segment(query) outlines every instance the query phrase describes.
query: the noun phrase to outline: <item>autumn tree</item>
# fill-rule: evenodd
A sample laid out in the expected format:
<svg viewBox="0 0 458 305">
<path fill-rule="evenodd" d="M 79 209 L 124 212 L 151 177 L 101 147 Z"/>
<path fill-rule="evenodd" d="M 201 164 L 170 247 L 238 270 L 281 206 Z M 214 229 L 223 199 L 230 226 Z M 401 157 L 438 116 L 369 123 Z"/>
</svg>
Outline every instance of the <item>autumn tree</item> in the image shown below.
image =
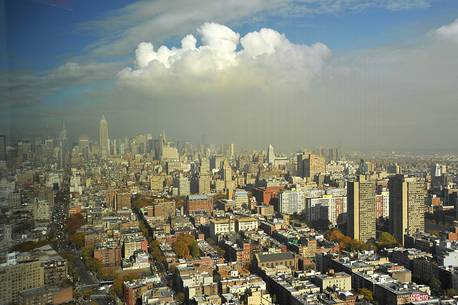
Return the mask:
<svg viewBox="0 0 458 305">
<path fill-rule="evenodd" d="M 199 256 L 200 252 L 199 248 L 198 247 L 197 242 L 193 236 L 188 234 L 180 234 L 177 238 L 173 245 L 174 250 L 178 257 L 183 258 L 195 257 Z"/>
<path fill-rule="evenodd" d="M 73 246 L 80 249 L 84 246 L 85 242 L 85 234 L 80 232 L 77 232 L 73 234 L 69 237 L 69 240 Z"/>
<path fill-rule="evenodd" d="M 84 218 L 82 214 L 78 213 L 70 216 L 67 220 L 65 225 L 65 229 L 68 234 L 71 235 L 77 232 L 78 229 L 81 228 L 82 225 L 84 225 Z"/>
<path fill-rule="evenodd" d="M 125 272 L 120 272 L 114 275 L 113 285 L 111 289 L 112 289 L 115 294 L 120 298 L 123 299 L 123 283 L 127 281 L 131 281 L 132 280 L 141 278 L 142 276 L 141 272 L 135 271 L 127 271 Z"/>
<path fill-rule="evenodd" d="M 135 207 L 139 208 L 143 208 L 149 205 L 150 205 L 150 201 L 147 199 L 143 197 L 142 197 L 133 201 L 132 205 Z"/>
</svg>

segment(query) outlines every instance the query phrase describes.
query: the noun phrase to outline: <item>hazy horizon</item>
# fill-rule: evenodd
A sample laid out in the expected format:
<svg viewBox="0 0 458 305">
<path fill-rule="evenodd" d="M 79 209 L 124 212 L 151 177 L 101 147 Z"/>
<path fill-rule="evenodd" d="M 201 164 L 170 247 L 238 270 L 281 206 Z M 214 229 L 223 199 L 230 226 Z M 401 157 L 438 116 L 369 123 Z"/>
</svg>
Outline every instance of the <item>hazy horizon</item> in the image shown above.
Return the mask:
<svg viewBox="0 0 458 305">
<path fill-rule="evenodd" d="M 143 1 L 130 4 L 127 0 L 100 4 L 66 1 L 25 1 L 4 2 L 0 15 L 4 21 L 0 36 L 5 43 L 0 56 L 1 80 L 0 133 L 9 136 L 56 133 L 64 120 L 71 139 L 84 134 L 96 140 L 99 120 L 103 113 L 108 121 L 111 139 L 145 133 L 157 135 L 164 129 L 171 139 L 199 143 L 204 133 L 208 143 L 235 143 L 237 147 L 264 148 L 271 142 L 279 151 L 294 151 L 300 147 L 337 147 L 347 150 L 370 151 L 458 152 L 455 129 L 458 103 L 458 3 L 454 1 L 413 0 L 299 1 L 280 0 L 215 2 L 211 1 Z"/>
</svg>

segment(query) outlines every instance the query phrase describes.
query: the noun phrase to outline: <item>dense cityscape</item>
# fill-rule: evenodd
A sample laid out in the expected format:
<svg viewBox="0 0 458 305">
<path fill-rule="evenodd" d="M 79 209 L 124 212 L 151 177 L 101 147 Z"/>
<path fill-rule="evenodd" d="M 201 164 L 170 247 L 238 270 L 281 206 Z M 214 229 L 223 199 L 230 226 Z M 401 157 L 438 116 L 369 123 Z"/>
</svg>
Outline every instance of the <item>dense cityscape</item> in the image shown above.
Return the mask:
<svg viewBox="0 0 458 305">
<path fill-rule="evenodd" d="M 173 142 L 163 130 L 159 135 L 141 134 L 130 138 L 110 139 L 109 123 L 104 116 L 100 119 L 97 140 L 81 135 L 77 141 L 69 141 L 65 127 L 54 136 L 23 138 L 13 141 L 0 135 L 0 189 L 1 225 L 0 304 L 238 304 L 242 305 L 299 304 L 456 304 L 458 296 L 458 155 L 423 155 L 388 153 L 367 154 L 347 153 L 337 148 L 303 149 L 294 153 L 281 153 L 281 148 L 267 144 L 265 150 L 245 151 L 232 144 Z"/>
<path fill-rule="evenodd" d="M 458 305 L 458 0 L 0 0 L 0 305 Z"/>
</svg>

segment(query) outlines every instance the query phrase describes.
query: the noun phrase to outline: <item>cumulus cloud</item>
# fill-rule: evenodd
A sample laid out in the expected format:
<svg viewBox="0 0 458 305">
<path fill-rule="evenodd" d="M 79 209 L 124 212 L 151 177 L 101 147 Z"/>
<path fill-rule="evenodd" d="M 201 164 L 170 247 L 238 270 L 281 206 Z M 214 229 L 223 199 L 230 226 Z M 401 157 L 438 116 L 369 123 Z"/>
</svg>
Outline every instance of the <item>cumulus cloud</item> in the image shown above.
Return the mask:
<svg viewBox="0 0 458 305">
<path fill-rule="evenodd" d="M 442 26 L 436 30 L 436 35 L 440 37 L 441 38 L 458 43 L 458 19 L 447 25 Z"/>
<path fill-rule="evenodd" d="M 209 0 L 158 0 L 156 1 L 141 1 L 133 3 L 93 21 L 85 23 L 80 27 L 93 35 L 97 35 L 101 38 L 88 47 L 89 54 L 95 56 L 126 55 L 132 46 L 149 39 L 163 40 L 175 35 L 179 36 L 198 26 L 204 22 L 210 20 L 227 25 L 244 23 L 249 23 L 265 16 L 297 16 L 331 14 L 336 14 L 348 12 L 360 12 L 370 9 L 380 9 L 394 11 L 427 8 L 435 0 L 249 0 L 233 0 L 229 1 Z"/>
<path fill-rule="evenodd" d="M 190 94 L 199 94 L 203 92 L 212 92 L 242 90 L 248 88 L 263 91 L 270 88 L 276 90 L 280 89 L 297 91 L 307 89 L 311 81 L 320 76 L 327 59 L 331 56 L 331 52 L 327 46 L 321 43 L 310 45 L 295 44 L 291 42 L 282 34 L 274 30 L 264 28 L 258 31 L 248 33 L 242 37 L 237 33 L 228 27 L 217 23 L 205 23 L 197 30 L 201 45 L 197 45 L 197 38 L 190 34 L 184 37 L 181 42 L 181 48 L 161 46 L 155 50 L 152 42 L 143 42 L 139 44 L 135 52 L 136 56 L 134 66 L 125 68 L 117 74 L 121 85 L 147 93 L 175 92 L 180 91 Z"/>
</svg>

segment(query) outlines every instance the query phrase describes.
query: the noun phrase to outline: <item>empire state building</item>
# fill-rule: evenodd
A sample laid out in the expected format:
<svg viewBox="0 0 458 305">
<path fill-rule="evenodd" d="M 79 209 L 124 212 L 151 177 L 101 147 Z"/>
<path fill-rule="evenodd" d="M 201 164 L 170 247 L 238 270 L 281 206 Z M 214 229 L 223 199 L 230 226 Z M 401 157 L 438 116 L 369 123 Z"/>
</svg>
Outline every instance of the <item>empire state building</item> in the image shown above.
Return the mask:
<svg viewBox="0 0 458 305">
<path fill-rule="evenodd" d="M 108 125 L 107 121 L 103 115 L 100 121 L 99 128 L 99 135 L 100 149 L 101 157 L 103 158 L 108 156 L 109 154 L 109 144 L 108 129 Z"/>
</svg>

